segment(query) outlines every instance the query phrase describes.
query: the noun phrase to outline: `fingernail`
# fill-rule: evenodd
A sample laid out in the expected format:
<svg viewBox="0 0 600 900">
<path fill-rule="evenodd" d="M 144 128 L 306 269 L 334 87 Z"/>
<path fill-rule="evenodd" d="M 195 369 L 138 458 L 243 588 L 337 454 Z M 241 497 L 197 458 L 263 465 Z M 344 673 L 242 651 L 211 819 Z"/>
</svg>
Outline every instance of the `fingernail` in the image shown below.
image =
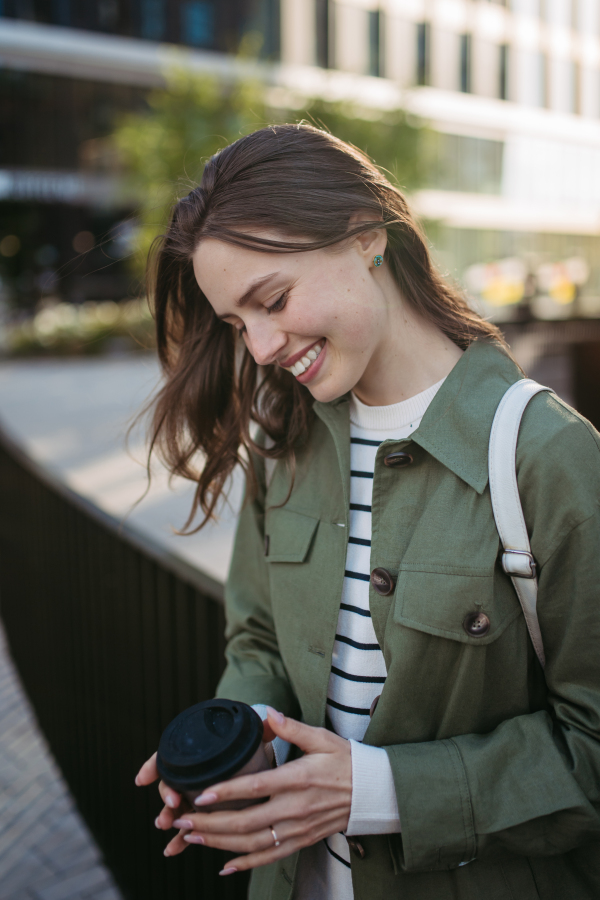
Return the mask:
<svg viewBox="0 0 600 900">
<path fill-rule="evenodd" d="M 201 835 L 197 834 L 189 834 L 184 836 L 184 840 L 190 843 L 201 844 L 205 844 L 205 839 Z"/>
<path fill-rule="evenodd" d="M 178 828 L 185 829 L 193 829 L 193 824 L 191 821 L 183 819 L 178 819 L 173 822 L 173 826 Z"/>
<path fill-rule="evenodd" d="M 277 711 L 269 706 L 267 706 L 268 713 L 280 724 L 283 724 L 285 716 L 282 713 Z"/>
<path fill-rule="evenodd" d="M 172 797 L 168 795 L 165 800 L 165 802 L 166 806 L 172 809 L 176 807 L 176 803 Z"/>
<path fill-rule="evenodd" d="M 220 874 L 218 875 L 228 875 L 236 873 L 238 871 L 237 868 L 233 867 L 226 867 L 218 873 Z"/>
<path fill-rule="evenodd" d="M 212 792 L 205 792 L 196 798 L 194 802 L 195 806 L 200 806 L 209 804 L 215 802 L 218 798 L 216 794 Z"/>
<path fill-rule="evenodd" d="M 135 780 L 135 784 L 136 786 L 140 786 L 139 777 L 140 776 L 136 775 Z"/>
<path fill-rule="evenodd" d="M 167 849 L 169 848 L 165 848 L 165 849 L 163 852 L 163 853 L 165 857 L 169 857 L 171 855 L 169 850 Z"/>
<path fill-rule="evenodd" d="M 155 827 L 158 829 L 162 828 L 161 827 L 161 825 L 159 823 L 159 818 L 161 817 L 157 817 L 154 822 Z"/>
</svg>

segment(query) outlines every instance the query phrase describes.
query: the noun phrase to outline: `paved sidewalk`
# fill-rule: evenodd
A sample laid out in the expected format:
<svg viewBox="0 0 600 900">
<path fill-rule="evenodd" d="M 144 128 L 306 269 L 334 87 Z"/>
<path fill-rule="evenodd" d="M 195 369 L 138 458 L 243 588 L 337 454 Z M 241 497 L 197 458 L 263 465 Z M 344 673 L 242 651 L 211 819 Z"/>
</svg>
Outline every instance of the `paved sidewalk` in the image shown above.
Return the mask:
<svg viewBox="0 0 600 900">
<path fill-rule="evenodd" d="M 110 874 L 102 863 L 99 851 L 75 807 L 74 802 L 39 730 L 9 654 L 4 632 L 0 624 L 0 900 L 122 900 Z"/>
</svg>

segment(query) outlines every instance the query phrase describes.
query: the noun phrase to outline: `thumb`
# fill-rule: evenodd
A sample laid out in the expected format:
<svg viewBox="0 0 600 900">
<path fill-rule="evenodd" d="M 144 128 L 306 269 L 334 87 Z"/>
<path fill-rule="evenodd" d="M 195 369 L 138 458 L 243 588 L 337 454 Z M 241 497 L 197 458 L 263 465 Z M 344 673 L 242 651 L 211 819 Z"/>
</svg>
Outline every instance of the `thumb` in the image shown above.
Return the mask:
<svg viewBox="0 0 600 900">
<path fill-rule="evenodd" d="M 290 743 L 294 744 L 306 753 L 329 752 L 333 749 L 332 742 L 333 737 L 326 729 L 310 726 L 288 717 L 270 707 L 267 706 L 268 724 L 275 735 Z"/>
</svg>

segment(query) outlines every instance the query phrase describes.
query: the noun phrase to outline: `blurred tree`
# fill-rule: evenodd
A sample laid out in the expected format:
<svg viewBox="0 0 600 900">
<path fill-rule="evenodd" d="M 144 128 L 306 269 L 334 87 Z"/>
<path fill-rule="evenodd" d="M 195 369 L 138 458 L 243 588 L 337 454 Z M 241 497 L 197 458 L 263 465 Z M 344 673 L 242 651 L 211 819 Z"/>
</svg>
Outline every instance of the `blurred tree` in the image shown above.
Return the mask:
<svg viewBox="0 0 600 900">
<path fill-rule="evenodd" d="M 323 128 L 364 151 L 399 185 L 410 190 L 423 182 L 427 160 L 427 129 L 410 122 L 403 110 L 373 113 L 346 102 L 333 102 L 317 99 L 309 100 L 303 108 L 286 109 L 285 94 L 270 90 L 257 79 L 226 82 L 216 76 L 192 73 L 183 67 L 175 67 L 168 72 L 166 88 L 149 93 L 146 111 L 128 114 L 118 122 L 113 138 L 140 201 L 138 212 L 139 227 L 132 262 L 138 274 L 142 275 L 150 243 L 166 226 L 169 210 L 175 199 L 190 191 L 199 181 L 205 161 L 221 147 L 269 122 L 306 121 Z M 274 98 L 285 101 L 275 106 Z"/>
<path fill-rule="evenodd" d="M 138 225 L 132 262 L 135 270 L 142 275 L 151 241 L 166 227 L 170 208 L 175 200 L 189 192 L 199 181 L 205 161 L 219 149 L 243 134 L 261 126 L 265 120 L 263 91 L 258 82 L 240 81 L 225 83 L 216 76 L 194 74 L 181 67 L 169 69 L 166 89 L 152 91 L 147 97 L 147 110 L 127 114 L 118 121 L 112 139 L 119 152 L 132 187 L 140 199 L 137 211 Z"/>
<path fill-rule="evenodd" d="M 406 114 L 401 108 L 389 111 L 368 110 L 347 102 L 333 102 L 320 99 L 313 99 L 307 103 L 304 114 L 305 119 L 318 127 L 322 127 L 341 139 L 364 151 L 400 189 L 413 190 L 425 182 L 429 165 L 431 140 L 429 130 Z"/>
</svg>

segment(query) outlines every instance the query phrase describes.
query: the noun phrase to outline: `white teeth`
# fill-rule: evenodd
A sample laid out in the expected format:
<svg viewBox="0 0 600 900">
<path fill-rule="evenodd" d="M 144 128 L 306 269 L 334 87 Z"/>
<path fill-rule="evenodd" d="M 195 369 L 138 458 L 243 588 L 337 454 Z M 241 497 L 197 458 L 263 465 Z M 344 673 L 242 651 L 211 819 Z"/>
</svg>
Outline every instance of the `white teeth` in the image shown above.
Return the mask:
<svg viewBox="0 0 600 900">
<path fill-rule="evenodd" d="M 287 368 L 287 371 L 291 372 L 294 376 L 302 375 L 318 357 L 324 346 L 320 343 L 313 346 L 306 354 L 306 355 L 299 360 L 292 366 Z"/>
</svg>

